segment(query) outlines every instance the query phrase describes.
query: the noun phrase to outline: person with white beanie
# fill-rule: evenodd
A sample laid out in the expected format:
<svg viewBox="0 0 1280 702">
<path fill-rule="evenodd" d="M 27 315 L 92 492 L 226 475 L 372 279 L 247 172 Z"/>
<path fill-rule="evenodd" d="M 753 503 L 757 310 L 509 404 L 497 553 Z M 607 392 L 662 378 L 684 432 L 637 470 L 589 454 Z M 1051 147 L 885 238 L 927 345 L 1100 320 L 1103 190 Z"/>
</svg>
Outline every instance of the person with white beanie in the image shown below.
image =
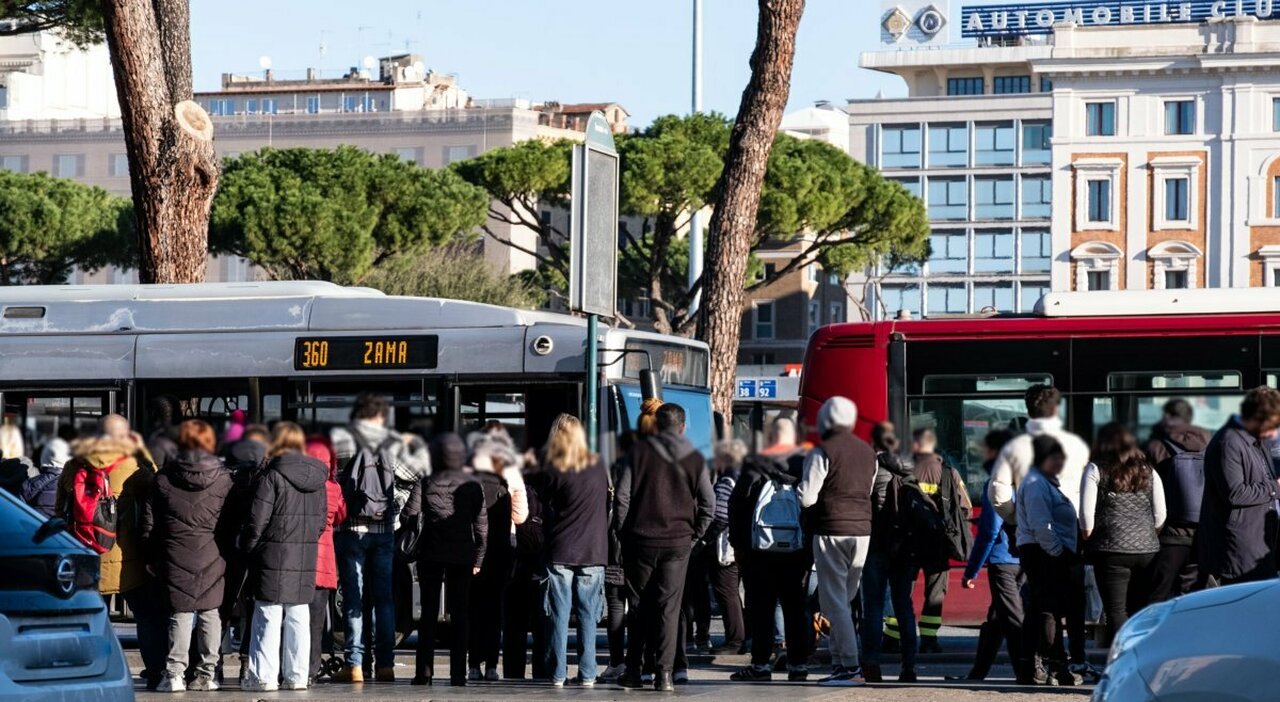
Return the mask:
<svg viewBox="0 0 1280 702">
<path fill-rule="evenodd" d="M 837 396 L 827 400 L 819 410 L 817 421 L 821 441 L 806 458 L 798 491 L 801 504 L 807 509 L 813 536 L 813 547 L 821 609 L 831 624 L 829 642 L 834 672 L 818 683 L 830 686 L 858 686 L 865 682 L 859 662 L 859 651 L 850 603 L 858 592 L 863 568 L 870 544 L 872 507 L 871 498 L 877 466 L 875 450 L 852 432 L 857 419 L 857 408 L 851 400 Z"/>
</svg>

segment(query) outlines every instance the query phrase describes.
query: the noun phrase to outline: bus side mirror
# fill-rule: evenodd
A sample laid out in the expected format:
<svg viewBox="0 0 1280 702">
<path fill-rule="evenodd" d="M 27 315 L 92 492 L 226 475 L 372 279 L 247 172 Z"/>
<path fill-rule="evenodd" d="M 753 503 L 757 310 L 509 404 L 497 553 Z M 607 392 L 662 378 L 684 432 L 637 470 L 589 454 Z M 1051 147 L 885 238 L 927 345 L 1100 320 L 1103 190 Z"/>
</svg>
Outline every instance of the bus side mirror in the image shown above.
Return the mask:
<svg viewBox="0 0 1280 702">
<path fill-rule="evenodd" d="M 655 399 L 662 400 L 662 387 L 661 382 L 656 371 L 649 369 L 639 371 L 639 378 L 643 400 Z"/>
</svg>

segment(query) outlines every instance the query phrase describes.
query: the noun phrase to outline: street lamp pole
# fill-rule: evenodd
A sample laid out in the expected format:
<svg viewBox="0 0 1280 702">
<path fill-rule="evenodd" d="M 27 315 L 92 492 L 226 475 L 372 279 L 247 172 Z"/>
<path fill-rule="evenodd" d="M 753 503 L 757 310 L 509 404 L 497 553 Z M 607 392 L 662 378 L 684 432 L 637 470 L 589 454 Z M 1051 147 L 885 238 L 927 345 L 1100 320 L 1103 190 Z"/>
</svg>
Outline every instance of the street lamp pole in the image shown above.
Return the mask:
<svg viewBox="0 0 1280 702">
<path fill-rule="evenodd" d="M 691 111 L 695 114 L 702 111 L 702 18 L 703 0 L 693 0 L 692 55 L 692 80 Z M 688 272 L 688 283 L 691 289 L 702 276 L 704 247 L 701 211 L 691 213 L 689 239 Z M 697 292 L 692 296 L 689 306 L 689 313 L 691 317 L 698 312 L 701 294 Z"/>
</svg>

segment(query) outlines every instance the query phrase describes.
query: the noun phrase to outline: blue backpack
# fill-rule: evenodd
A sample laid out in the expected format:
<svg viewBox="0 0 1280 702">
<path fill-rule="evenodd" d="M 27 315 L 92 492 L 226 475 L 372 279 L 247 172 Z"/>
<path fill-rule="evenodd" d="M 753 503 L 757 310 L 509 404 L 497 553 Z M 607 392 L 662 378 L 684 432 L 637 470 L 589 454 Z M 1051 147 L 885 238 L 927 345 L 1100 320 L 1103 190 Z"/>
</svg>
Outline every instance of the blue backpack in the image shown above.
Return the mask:
<svg viewBox="0 0 1280 702">
<path fill-rule="evenodd" d="M 1162 463 L 1161 477 L 1166 496 L 1168 521 L 1172 523 L 1182 522 L 1195 524 L 1199 522 L 1205 483 L 1204 470 L 1204 451 L 1193 452 L 1169 439 L 1163 439 L 1164 443 L 1172 455 Z"/>
<path fill-rule="evenodd" d="M 752 547 L 755 551 L 778 553 L 790 553 L 798 551 L 803 547 L 804 536 L 801 524 L 801 506 L 798 494 L 793 486 L 783 484 L 775 480 L 768 480 L 764 484 L 757 499 L 753 513 Z"/>
</svg>

